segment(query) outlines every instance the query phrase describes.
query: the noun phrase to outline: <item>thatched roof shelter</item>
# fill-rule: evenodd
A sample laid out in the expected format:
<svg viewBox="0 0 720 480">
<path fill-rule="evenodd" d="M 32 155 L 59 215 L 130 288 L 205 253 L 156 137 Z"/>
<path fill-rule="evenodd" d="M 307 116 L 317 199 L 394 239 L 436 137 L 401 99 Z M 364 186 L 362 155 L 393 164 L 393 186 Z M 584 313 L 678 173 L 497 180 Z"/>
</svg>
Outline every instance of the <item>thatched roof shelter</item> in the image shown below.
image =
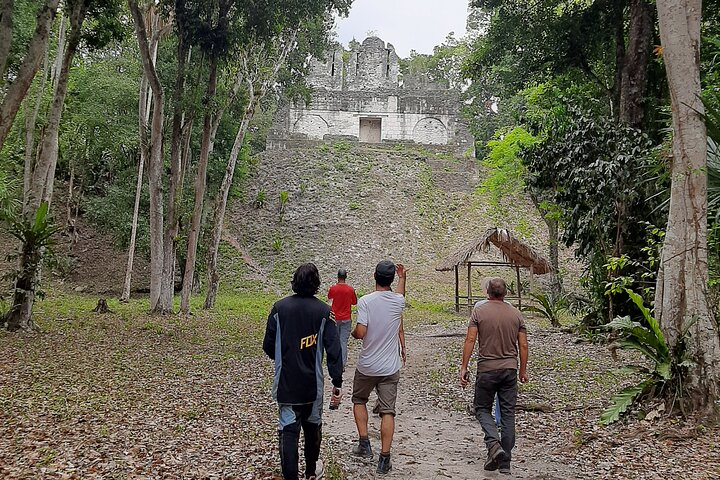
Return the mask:
<svg viewBox="0 0 720 480">
<path fill-rule="evenodd" d="M 540 255 L 531 247 L 517 238 L 507 229 L 489 228 L 480 239 L 470 242 L 445 259 L 435 270 L 442 271 L 455 271 L 455 307 L 458 312 L 461 304 L 466 304 L 468 308 L 472 307 L 476 301 L 481 300 L 484 296 L 473 295 L 471 274 L 472 268 L 483 267 L 508 267 L 516 271 L 517 290 L 515 295 L 507 297 L 517 300 L 518 307 L 522 304 L 520 269 L 527 268 L 533 274 L 542 275 L 553 271 L 549 261 Z M 467 295 L 461 295 L 459 287 L 460 282 L 459 275 L 460 266 L 467 267 Z M 483 254 L 487 254 L 492 247 L 496 247 L 505 261 L 500 261 L 487 259 L 483 260 Z"/>
<path fill-rule="evenodd" d="M 531 247 L 514 236 L 508 229 L 489 228 L 479 240 L 475 240 L 467 244 L 446 258 L 435 270 L 442 271 L 451 271 L 457 266 L 471 261 L 476 253 L 488 252 L 492 246 L 497 247 L 503 257 L 512 265 L 530 269 L 530 273 L 541 275 L 553 271 L 549 261 L 540 255 Z"/>
</svg>

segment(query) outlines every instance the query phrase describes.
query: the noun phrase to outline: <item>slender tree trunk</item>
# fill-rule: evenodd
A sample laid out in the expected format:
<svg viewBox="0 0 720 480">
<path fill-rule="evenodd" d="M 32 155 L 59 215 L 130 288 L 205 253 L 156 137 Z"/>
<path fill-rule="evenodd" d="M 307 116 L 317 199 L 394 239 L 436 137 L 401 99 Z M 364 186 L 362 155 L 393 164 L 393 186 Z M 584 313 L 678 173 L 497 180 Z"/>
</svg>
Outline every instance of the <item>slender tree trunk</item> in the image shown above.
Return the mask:
<svg viewBox="0 0 720 480">
<path fill-rule="evenodd" d="M 9 56 L 13 27 L 13 12 L 14 0 L 0 0 L 0 85 L 4 84 L 4 80 L 7 64 L 7 60 Z"/>
<path fill-rule="evenodd" d="M 60 25 L 58 31 L 58 38 L 56 58 L 51 70 L 51 81 L 53 88 L 56 88 L 60 71 L 62 67 L 62 63 L 63 53 L 65 49 L 65 42 L 67 23 L 66 25 L 65 16 L 61 14 Z"/>
<path fill-rule="evenodd" d="M 123 303 L 129 301 L 130 295 L 136 245 L 137 231 L 144 173 L 144 166 L 149 155 L 148 148 L 147 132 L 149 119 L 149 114 L 148 99 L 150 98 L 149 85 L 144 74 L 142 74 L 139 89 L 138 112 L 138 128 L 140 140 L 140 155 L 136 185 L 136 190 L 131 228 L 131 233 L 128 250 L 128 256 L 124 281 L 123 288 L 120 299 Z"/>
<path fill-rule="evenodd" d="M 707 301 L 708 266 L 707 261 L 707 215 L 706 132 L 702 114 L 704 110 L 700 97 L 701 89 L 699 72 L 701 0 L 658 0 L 657 4 L 663 53 L 671 99 L 673 122 L 673 142 L 672 177 L 669 217 L 656 289 L 655 312 L 671 349 L 676 346 L 687 327 L 692 335 L 687 341 L 687 346 L 696 363 L 691 369 L 685 386 L 691 408 L 712 413 L 720 396 L 720 339 L 716 322 L 710 313 Z"/>
<path fill-rule="evenodd" d="M 81 37 L 81 32 L 85 14 L 85 2 L 81 0 L 74 4 L 70 19 L 71 25 L 71 30 L 67 47 L 63 54 L 62 62 L 55 89 L 54 96 L 41 144 L 39 157 L 33 173 L 31 193 L 31 211 L 36 210 L 42 202 L 51 203 L 54 184 L 54 178 L 58 157 L 60 123 L 66 95 L 71 64 Z"/>
<path fill-rule="evenodd" d="M 213 307 L 215 302 L 219 285 L 220 276 L 217 268 L 218 264 L 219 249 L 229 192 L 233 182 L 234 173 L 238 157 L 243 145 L 245 135 L 251 119 L 254 114 L 254 100 L 251 99 L 251 103 L 246 110 L 237 133 L 235 139 L 220 188 L 215 200 L 211 239 L 207 270 L 208 280 L 208 288 L 204 305 L 204 309 L 209 309 Z"/>
<path fill-rule="evenodd" d="M 615 73 L 613 90 L 612 109 L 614 118 L 618 120 L 620 113 L 620 106 L 622 86 L 623 73 L 625 62 L 625 20 L 624 15 L 625 1 L 615 1 Z"/>
<path fill-rule="evenodd" d="M 652 7 L 647 0 L 630 0 L 630 22 L 628 34 L 628 46 L 624 60 L 620 96 L 620 120 L 631 127 L 640 128 L 644 120 L 645 97 L 648 75 L 648 68 L 651 52 L 651 42 L 654 31 L 654 27 Z"/>
<path fill-rule="evenodd" d="M 214 110 L 212 104 L 216 92 L 217 82 L 217 58 L 212 57 L 205 100 L 205 110 L 201 147 L 196 176 L 194 206 L 188 238 L 188 245 L 181 297 L 181 313 L 190 313 L 190 297 L 192 293 L 198 244 L 202 218 L 207 177 L 207 169 L 214 142 L 215 131 L 219 123 L 215 119 L 217 114 Z"/>
<path fill-rule="evenodd" d="M 152 312 L 161 311 L 159 303 L 162 284 L 163 257 L 163 196 L 162 192 L 163 160 L 162 149 L 163 145 L 164 103 L 164 93 L 152 61 L 152 56 L 149 45 L 144 21 L 136 0 L 129 0 L 128 2 L 134 22 L 144 73 L 148 80 L 151 88 L 153 100 L 153 106 L 151 130 L 151 145 L 148 165 L 150 200 L 150 236 L 151 264 L 150 293 L 150 308 Z"/>
<path fill-rule="evenodd" d="M 220 277 L 217 269 L 220 244 L 229 191 L 232 185 L 237 160 L 243 144 L 246 132 L 259 104 L 276 78 L 287 57 L 294 47 L 297 34 L 297 29 L 288 32 L 286 38 L 278 39 L 278 49 L 277 56 L 271 70 L 264 79 L 260 78 L 261 73 L 266 71 L 268 65 L 256 65 L 252 72 L 250 64 L 253 56 L 251 51 L 242 57 L 242 69 L 234 87 L 232 98 L 236 96 L 244 76 L 247 87 L 247 105 L 232 148 L 220 190 L 215 200 L 211 247 L 208 257 L 208 288 L 204 305 L 205 310 L 214 306 L 218 290 Z"/>
<path fill-rule="evenodd" d="M 173 117 L 170 160 L 170 184 L 169 189 L 167 223 L 164 236 L 164 249 L 165 257 L 163 267 L 163 285 L 160 303 L 162 308 L 165 312 L 172 312 L 175 286 L 175 274 L 177 238 L 179 234 L 179 201 L 181 197 L 182 153 L 182 131 L 184 118 L 182 108 L 182 98 L 184 94 L 185 78 L 185 66 L 187 50 L 182 34 L 178 38 L 177 56 L 178 62 L 175 85 L 173 96 Z"/>
<path fill-rule="evenodd" d="M 23 216 L 27 216 L 30 204 L 30 193 L 35 161 L 35 143 L 34 136 L 37 119 L 41 106 L 49 69 L 49 49 L 46 48 L 44 60 L 44 64 L 39 86 L 36 94 L 34 107 L 31 114 L 26 114 L 25 123 L 25 140 L 24 163 L 23 200 L 22 212 Z"/>
<path fill-rule="evenodd" d="M 542 205 L 539 198 L 530 191 L 530 198 L 548 228 L 548 247 L 550 263 L 552 268 L 550 290 L 551 296 L 556 300 L 562 293 L 562 280 L 559 274 L 559 229 L 558 220 L 545 208 Z"/>
<path fill-rule="evenodd" d="M 7 90 L 0 106 L 0 150 L 1 150 L 19 109 L 25 97 L 35 75 L 39 68 L 49 41 L 49 35 L 53 20 L 56 14 L 59 0 L 47 0 L 38 12 L 36 19 L 36 28 L 23 61 L 14 80 Z"/>
</svg>

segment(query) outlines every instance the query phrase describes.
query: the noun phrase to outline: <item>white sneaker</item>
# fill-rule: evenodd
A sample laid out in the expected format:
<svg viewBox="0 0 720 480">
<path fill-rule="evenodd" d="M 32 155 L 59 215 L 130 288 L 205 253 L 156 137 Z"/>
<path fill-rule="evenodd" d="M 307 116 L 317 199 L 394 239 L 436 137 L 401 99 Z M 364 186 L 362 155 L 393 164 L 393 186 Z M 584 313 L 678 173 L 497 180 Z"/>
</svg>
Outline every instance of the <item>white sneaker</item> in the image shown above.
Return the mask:
<svg viewBox="0 0 720 480">
<path fill-rule="evenodd" d="M 324 478 L 324 475 L 325 471 L 323 462 L 321 460 L 317 460 L 316 465 L 315 474 L 307 479 L 310 480 L 320 480 Z"/>
</svg>

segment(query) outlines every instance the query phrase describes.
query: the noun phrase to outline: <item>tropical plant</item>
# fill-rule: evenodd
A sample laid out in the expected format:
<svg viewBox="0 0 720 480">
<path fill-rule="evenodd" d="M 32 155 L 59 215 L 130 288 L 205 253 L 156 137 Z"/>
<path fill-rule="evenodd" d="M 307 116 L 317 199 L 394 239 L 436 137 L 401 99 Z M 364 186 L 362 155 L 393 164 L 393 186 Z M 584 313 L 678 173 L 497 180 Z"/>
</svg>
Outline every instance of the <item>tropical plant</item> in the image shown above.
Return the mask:
<svg viewBox="0 0 720 480">
<path fill-rule="evenodd" d="M 621 335 L 613 344 L 613 348 L 638 351 L 653 364 L 652 368 L 632 364 L 629 368 L 645 376 L 639 383 L 625 388 L 611 397 L 611 403 L 601 415 L 601 423 L 606 425 L 615 422 L 643 396 L 650 397 L 665 396 L 674 403 L 683 397 L 683 385 L 688 372 L 695 364 L 691 357 L 687 344 L 690 329 L 695 322 L 688 322 L 674 347 L 670 348 L 660 327 L 659 323 L 644 304 L 640 295 L 630 290 L 625 291 L 642 314 L 644 324 L 633 320 L 628 316 L 618 317 L 604 327 Z M 678 405 L 683 408 L 682 400 Z"/>
<path fill-rule="evenodd" d="M 21 243 L 22 249 L 18 255 L 19 259 L 19 268 L 9 273 L 5 278 L 14 279 L 13 299 L 12 306 L 3 318 L 9 330 L 32 330 L 36 328 L 31 317 L 33 303 L 36 296 L 42 296 L 38 289 L 39 285 L 40 270 L 44 254 L 51 254 L 52 236 L 62 229 L 55 225 L 48 214 L 49 206 L 47 202 L 42 202 L 33 219 L 19 217 L 10 223 L 9 233 Z"/>
<path fill-rule="evenodd" d="M 560 317 L 562 313 L 568 310 L 569 304 L 567 296 L 563 294 L 557 295 L 547 294 L 543 292 L 530 293 L 531 298 L 536 302 L 536 305 L 529 305 L 521 307 L 523 311 L 534 313 L 539 315 L 549 320 L 554 327 L 560 326 Z"/>
</svg>

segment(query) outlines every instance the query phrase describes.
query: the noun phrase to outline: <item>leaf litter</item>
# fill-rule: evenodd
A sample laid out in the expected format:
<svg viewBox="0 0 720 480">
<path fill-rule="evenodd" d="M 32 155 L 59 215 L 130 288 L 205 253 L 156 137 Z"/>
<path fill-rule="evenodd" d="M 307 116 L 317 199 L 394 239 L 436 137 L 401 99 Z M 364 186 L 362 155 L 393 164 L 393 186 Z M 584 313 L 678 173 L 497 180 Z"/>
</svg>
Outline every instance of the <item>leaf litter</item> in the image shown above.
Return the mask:
<svg viewBox="0 0 720 480">
<path fill-rule="evenodd" d="M 260 351 L 264 311 L 249 315 L 243 311 L 220 322 L 204 313 L 189 317 L 154 317 L 124 314 L 48 319 L 45 332 L 31 335 L 0 334 L 0 477 L 5 479 L 50 478 L 66 479 L 125 478 L 279 479 L 275 406 L 270 396 L 272 366 Z M 512 478 L 560 478 L 636 479 L 655 478 L 720 479 L 720 430 L 699 420 L 670 417 L 656 403 L 640 414 L 606 428 L 597 422 L 612 393 L 634 381 L 632 374 L 617 369 L 632 359 L 622 352 L 616 362 L 605 346 L 579 341 L 578 337 L 530 320 L 530 383 L 520 388 Z M 401 376 L 391 478 L 476 478 L 483 475 L 484 450 L 479 425 L 467 412 L 473 389 L 462 390 L 457 383 L 464 320 L 442 326 L 416 324 L 407 330 L 408 364 Z M 334 478 L 374 479 L 374 465 L 354 459 L 349 451 L 357 439 L 348 392 L 339 411 L 325 411 L 324 456 L 328 467 L 336 471 Z M 379 450 L 379 418 L 370 420 L 371 442 Z M 346 386 L 352 384 L 352 363 L 345 374 Z M 357 354 L 358 343 L 351 344 L 351 362 Z"/>
</svg>

